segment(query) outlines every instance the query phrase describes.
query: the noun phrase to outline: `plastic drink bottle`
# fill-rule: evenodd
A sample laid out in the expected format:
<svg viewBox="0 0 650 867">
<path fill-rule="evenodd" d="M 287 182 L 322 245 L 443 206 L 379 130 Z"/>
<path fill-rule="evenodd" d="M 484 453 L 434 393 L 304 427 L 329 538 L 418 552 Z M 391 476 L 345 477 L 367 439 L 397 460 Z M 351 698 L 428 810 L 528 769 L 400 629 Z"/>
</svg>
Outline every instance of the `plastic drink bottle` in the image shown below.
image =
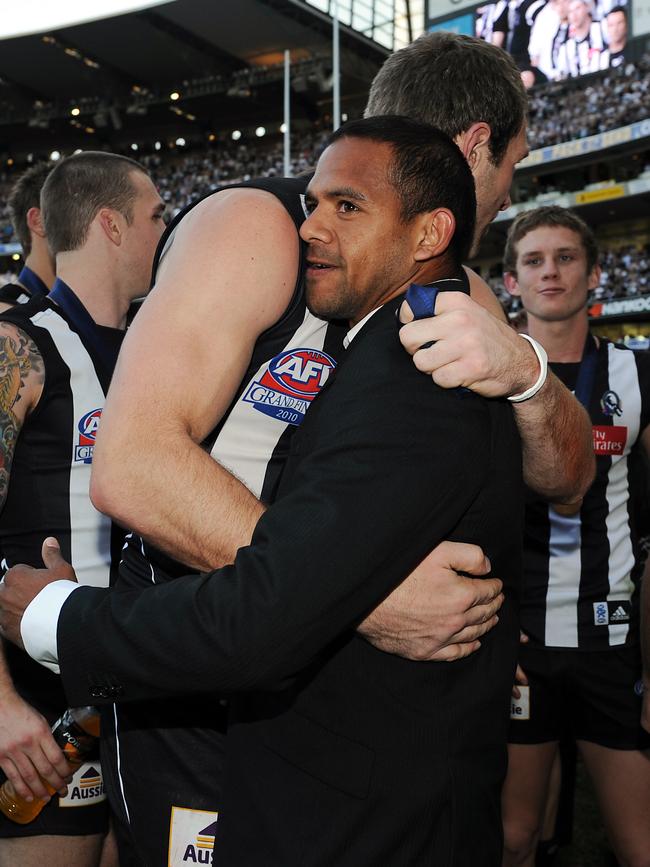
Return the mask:
<svg viewBox="0 0 650 867">
<path fill-rule="evenodd" d="M 95 750 L 99 735 L 100 725 L 99 711 L 96 707 L 86 706 L 87 707 L 69 709 L 53 724 L 52 731 L 56 743 L 60 746 L 73 770 L 80 766 Z M 0 789 L 0 812 L 16 823 L 27 824 L 35 819 L 47 802 L 41 799 L 27 801 L 17 794 L 12 783 L 7 779 Z M 43 782 L 50 793 L 54 794 L 55 790 L 48 784 Z"/>
</svg>

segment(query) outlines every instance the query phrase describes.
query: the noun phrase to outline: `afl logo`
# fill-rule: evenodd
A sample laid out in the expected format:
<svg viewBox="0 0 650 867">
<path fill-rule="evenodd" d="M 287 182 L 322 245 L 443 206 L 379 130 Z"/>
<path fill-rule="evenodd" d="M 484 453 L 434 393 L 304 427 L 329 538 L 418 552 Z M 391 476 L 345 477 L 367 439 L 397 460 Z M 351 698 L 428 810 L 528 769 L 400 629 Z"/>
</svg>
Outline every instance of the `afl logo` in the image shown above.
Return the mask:
<svg viewBox="0 0 650 867">
<path fill-rule="evenodd" d="M 296 425 L 300 424 L 309 405 L 324 386 L 336 366 L 336 362 L 332 357 L 321 351 L 307 348 L 298 348 L 285 351 L 272 359 L 260 378 L 252 383 L 243 397 L 244 402 L 252 403 L 257 410 L 282 422 Z"/>
<path fill-rule="evenodd" d="M 78 443 L 75 447 L 75 462 L 82 462 L 88 464 L 92 462 L 95 440 L 102 412 L 102 408 L 97 408 L 85 414 L 78 422 Z"/>
<path fill-rule="evenodd" d="M 306 349 L 298 349 L 276 356 L 269 364 L 268 374 L 276 388 L 297 396 L 312 400 L 324 385 L 335 366 L 334 360 L 322 352 Z"/>
</svg>

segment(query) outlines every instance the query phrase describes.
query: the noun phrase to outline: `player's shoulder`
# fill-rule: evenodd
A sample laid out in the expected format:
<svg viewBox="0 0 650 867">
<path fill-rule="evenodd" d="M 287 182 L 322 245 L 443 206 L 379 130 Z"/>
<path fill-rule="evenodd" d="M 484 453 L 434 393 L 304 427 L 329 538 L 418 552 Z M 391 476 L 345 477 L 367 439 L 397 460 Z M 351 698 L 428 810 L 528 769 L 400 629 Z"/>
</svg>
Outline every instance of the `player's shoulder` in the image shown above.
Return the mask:
<svg viewBox="0 0 650 867">
<path fill-rule="evenodd" d="M 267 238 L 271 244 L 280 244 L 297 233 L 296 221 L 283 202 L 270 191 L 254 188 L 235 187 L 224 189 L 200 201 L 174 226 L 185 239 L 192 239 L 196 243 L 211 246 L 221 238 L 234 238 L 244 243 L 255 237 L 257 243 Z"/>
<path fill-rule="evenodd" d="M 223 219 L 225 213 L 233 217 L 240 215 L 257 220 L 268 212 L 281 213 L 300 205 L 308 182 L 306 178 L 287 179 L 274 178 L 240 185 L 227 186 L 207 196 L 192 206 L 185 214 L 185 219 Z"/>
<path fill-rule="evenodd" d="M 0 327 L 6 332 L 18 329 L 28 333 L 32 336 L 38 320 L 44 313 L 50 312 L 55 313 L 56 307 L 45 295 L 39 294 L 33 296 L 25 302 L 17 304 L 4 310 L 0 311 Z"/>
</svg>

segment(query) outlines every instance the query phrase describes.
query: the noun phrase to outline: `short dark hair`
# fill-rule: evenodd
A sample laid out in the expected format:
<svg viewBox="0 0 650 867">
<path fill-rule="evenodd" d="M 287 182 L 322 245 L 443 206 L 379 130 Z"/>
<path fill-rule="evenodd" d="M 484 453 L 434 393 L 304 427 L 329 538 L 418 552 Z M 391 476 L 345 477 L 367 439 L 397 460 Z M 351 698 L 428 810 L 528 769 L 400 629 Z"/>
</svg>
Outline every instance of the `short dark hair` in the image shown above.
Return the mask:
<svg viewBox="0 0 650 867">
<path fill-rule="evenodd" d="M 52 169 L 41 192 L 41 205 L 48 243 L 53 254 L 79 249 L 85 241 L 92 221 L 101 208 L 111 208 L 122 214 L 129 224 L 133 216 L 133 206 L 137 193 L 132 177 L 135 171 L 148 176 L 148 172 L 137 162 L 127 157 L 110 153 L 87 151 L 69 157 L 61 161 Z"/>
<path fill-rule="evenodd" d="M 423 35 L 387 59 L 371 84 L 365 117 L 387 114 L 404 115 L 433 125 L 454 139 L 477 122 L 485 122 L 490 126 L 491 134 L 489 144 L 492 161 L 498 165 L 506 152 L 509 143 L 525 125 L 529 101 L 518 70 L 512 57 L 498 47 L 475 38 L 443 31 Z"/>
<path fill-rule="evenodd" d="M 401 219 L 407 223 L 420 214 L 442 207 L 448 208 L 454 216 L 456 225 L 454 236 L 448 248 L 458 267 L 468 255 L 474 234 L 476 210 L 475 186 L 472 173 L 461 151 L 447 135 L 434 127 L 406 117 L 384 115 L 350 122 L 338 129 L 329 139 L 328 146 L 343 138 L 360 138 L 389 144 L 393 152 L 388 178 L 399 198 L 401 205 Z"/>
<path fill-rule="evenodd" d="M 519 214 L 512 223 L 508 232 L 504 253 L 503 265 L 504 271 L 516 274 L 517 252 L 517 245 L 521 239 L 532 231 L 542 227 L 560 227 L 572 230 L 579 236 L 586 255 L 587 272 L 590 273 L 597 264 L 599 255 L 598 246 L 595 236 L 591 228 L 576 214 L 571 210 L 555 205 L 536 208 Z"/>
<path fill-rule="evenodd" d="M 608 16 L 614 13 L 623 13 L 627 21 L 627 10 L 624 6 L 620 5 L 615 5 L 607 12 L 605 17 L 610 17 Z"/>
<path fill-rule="evenodd" d="M 30 254 L 32 243 L 31 233 L 27 224 L 27 214 L 32 207 L 40 208 L 40 194 L 45 181 L 51 170 L 52 166 L 47 163 L 40 163 L 24 171 L 13 185 L 9 194 L 8 201 L 12 224 L 16 235 L 23 249 L 23 254 L 25 258 Z"/>
</svg>

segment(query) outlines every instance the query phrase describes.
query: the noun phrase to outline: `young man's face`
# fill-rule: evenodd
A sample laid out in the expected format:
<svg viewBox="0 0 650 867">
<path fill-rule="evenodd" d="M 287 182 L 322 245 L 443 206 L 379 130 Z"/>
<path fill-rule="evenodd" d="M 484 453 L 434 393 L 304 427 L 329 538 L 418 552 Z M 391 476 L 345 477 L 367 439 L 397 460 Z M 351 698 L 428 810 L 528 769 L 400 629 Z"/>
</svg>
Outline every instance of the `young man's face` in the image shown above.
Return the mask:
<svg viewBox="0 0 650 867">
<path fill-rule="evenodd" d="M 476 254 L 480 241 L 488 227 L 499 211 L 507 209 L 510 205 L 510 189 L 515 168 L 518 163 L 528 155 L 528 147 L 526 137 L 526 130 L 525 125 L 516 136 L 511 140 L 505 153 L 498 165 L 488 161 L 481 162 L 481 168 L 474 171 L 477 203 L 477 215 L 474 246 L 473 244 L 472 255 Z"/>
<path fill-rule="evenodd" d="M 325 318 L 339 318 L 355 323 L 395 294 L 416 273 L 417 265 L 412 254 L 415 242 L 415 222 L 403 223 L 400 218 L 400 201 L 387 176 L 392 154 L 390 145 L 363 139 L 342 138 L 326 149 L 319 161 L 315 175 L 308 188 L 306 202 L 311 214 L 300 229 L 300 235 L 308 244 L 306 278 L 306 296 L 310 311 Z"/>
<path fill-rule="evenodd" d="M 542 226 L 529 232 L 517 243 L 516 274 L 509 275 L 507 286 L 511 294 L 521 297 L 522 303 L 529 316 L 547 322 L 565 321 L 583 313 L 586 307 L 588 293 L 598 285 L 600 274 L 598 265 L 588 271 L 585 250 L 580 235 L 572 229 L 556 226 Z"/>
</svg>

